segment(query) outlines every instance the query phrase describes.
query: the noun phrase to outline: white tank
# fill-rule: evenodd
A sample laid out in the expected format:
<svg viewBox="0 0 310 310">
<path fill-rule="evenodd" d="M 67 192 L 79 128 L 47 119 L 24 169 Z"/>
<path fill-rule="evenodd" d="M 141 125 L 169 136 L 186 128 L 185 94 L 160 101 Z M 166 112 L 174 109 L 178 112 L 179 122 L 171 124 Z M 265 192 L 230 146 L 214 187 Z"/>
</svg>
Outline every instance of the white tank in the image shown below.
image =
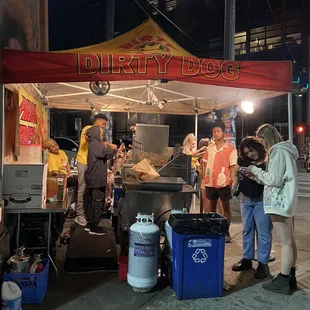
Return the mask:
<svg viewBox="0 0 310 310">
<path fill-rule="evenodd" d="M 158 262 L 159 256 L 158 256 L 160 237 L 160 231 L 158 226 L 154 224 L 154 214 L 150 215 L 138 213 L 136 218 L 137 222 L 130 227 L 129 240 L 129 249 L 127 282 L 135 292 L 148 292 L 156 285 L 158 278 Z"/>
<path fill-rule="evenodd" d="M 7 281 L 9 282 L 3 282 L 2 287 L 1 295 L 2 299 L 2 310 L 21 310 L 22 308 L 22 292 L 19 287 L 18 285 L 13 282 Z"/>
<path fill-rule="evenodd" d="M 165 228 L 167 241 L 167 245 L 170 251 L 172 257 L 172 229 L 169 223 L 169 221 L 168 219 L 165 223 Z M 174 214 L 185 214 L 187 211 L 187 209 L 185 208 L 181 209 L 172 209 L 171 211 L 171 215 Z"/>
</svg>

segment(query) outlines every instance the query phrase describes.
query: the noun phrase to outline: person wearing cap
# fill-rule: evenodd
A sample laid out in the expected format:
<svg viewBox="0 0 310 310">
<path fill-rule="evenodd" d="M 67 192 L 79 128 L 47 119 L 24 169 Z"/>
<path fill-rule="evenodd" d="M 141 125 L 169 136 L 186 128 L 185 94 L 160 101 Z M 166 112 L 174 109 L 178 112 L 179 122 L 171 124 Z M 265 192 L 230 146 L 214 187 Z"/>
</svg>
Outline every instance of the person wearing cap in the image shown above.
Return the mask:
<svg viewBox="0 0 310 310">
<path fill-rule="evenodd" d="M 216 212 L 217 202 L 220 198 L 224 211 L 224 215 L 230 223 L 231 217 L 230 201 L 233 197 L 231 192 L 232 188 L 234 167 L 237 163 L 237 152 L 236 148 L 225 140 L 225 125 L 219 121 L 212 125 L 212 132 L 214 143 L 212 143 L 208 146 L 203 158 L 203 168 L 204 182 L 206 190 L 206 196 L 209 202 L 210 212 Z M 231 242 L 230 232 L 228 232 L 225 237 L 225 242 Z"/>
</svg>

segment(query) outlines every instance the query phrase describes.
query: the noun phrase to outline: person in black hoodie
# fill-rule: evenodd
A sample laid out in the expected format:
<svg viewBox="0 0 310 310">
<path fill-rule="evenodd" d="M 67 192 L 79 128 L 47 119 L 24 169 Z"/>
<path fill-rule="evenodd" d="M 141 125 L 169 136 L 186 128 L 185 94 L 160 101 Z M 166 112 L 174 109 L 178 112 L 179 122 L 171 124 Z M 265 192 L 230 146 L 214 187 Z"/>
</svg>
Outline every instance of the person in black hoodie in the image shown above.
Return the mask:
<svg viewBox="0 0 310 310">
<path fill-rule="evenodd" d="M 91 234 L 100 235 L 106 234 L 105 228 L 98 226 L 102 212 L 102 208 L 105 202 L 105 195 L 107 183 L 107 161 L 117 154 L 117 146 L 109 143 L 103 142 L 103 130 L 98 126 L 93 126 L 86 131 L 86 135 L 88 139 L 89 149 L 88 147 L 87 169 L 85 174 L 86 188 L 84 199 L 85 203 L 84 204 L 87 223 L 85 230 Z"/>
</svg>

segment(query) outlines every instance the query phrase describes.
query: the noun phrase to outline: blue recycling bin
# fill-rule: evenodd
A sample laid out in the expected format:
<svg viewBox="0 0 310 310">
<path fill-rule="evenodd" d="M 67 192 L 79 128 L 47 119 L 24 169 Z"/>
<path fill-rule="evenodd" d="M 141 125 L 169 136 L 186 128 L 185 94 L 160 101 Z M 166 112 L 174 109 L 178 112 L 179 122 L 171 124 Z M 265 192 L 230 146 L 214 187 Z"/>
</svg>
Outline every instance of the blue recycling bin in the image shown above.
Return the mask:
<svg viewBox="0 0 310 310">
<path fill-rule="evenodd" d="M 173 269 L 172 273 L 173 277 L 173 289 L 175 292 L 178 299 L 189 299 L 208 298 L 221 297 L 223 290 L 224 268 L 225 235 L 216 234 L 180 234 L 173 230 L 172 240 L 173 250 Z"/>
</svg>

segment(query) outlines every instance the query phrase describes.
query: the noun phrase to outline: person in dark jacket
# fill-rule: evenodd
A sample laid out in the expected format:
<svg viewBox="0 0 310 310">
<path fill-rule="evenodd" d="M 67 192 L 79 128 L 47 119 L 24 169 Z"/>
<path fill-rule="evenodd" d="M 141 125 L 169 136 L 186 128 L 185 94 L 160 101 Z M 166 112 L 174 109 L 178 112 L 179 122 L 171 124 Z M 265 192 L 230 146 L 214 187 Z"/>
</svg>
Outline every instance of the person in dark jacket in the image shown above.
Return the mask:
<svg viewBox="0 0 310 310">
<path fill-rule="evenodd" d="M 258 241 L 257 247 L 258 265 L 254 273 L 254 277 L 261 279 L 266 278 L 269 274 L 269 270 L 268 263 L 270 255 L 272 243 L 272 228 L 270 215 L 264 213 L 263 197 L 264 185 L 244 175 L 240 181 L 239 190 L 242 194 L 241 213 L 243 228 L 243 258 L 232 266 L 232 271 L 242 271 L 252 269 L 252 261 L 254 258 L 255 234 L 255 230 L 257 231 Z M 254 137 L 246 137 L 241 141 L 239 149 L 239 156 L 235 172 L 237 173 L 241 167 L 247 167 L 251 165 L 255 166 L 264 170 L 266 169 L 266 151 L 264 146 L 258 138 Z M 237 184 L 236 180 L 233 184 Z"/>
<path fill-rule="evenodd" d="M 86 135 L 88 139 L 88 148 L 87 169 L 85 175 L 86 187 L 87 185 L 84 198 L 85 202 L 84 206 L 87 223 L 85 230 L 91 234 L 100 235 L 106 234 L 106 230 L 98 225 L 100 221 L 100 217 L 102 213 L 102 209 L 105 202 L 105 197 L 107 182 L 107 163 L 117 152 L 117 146 L 109 143 L 103 142 L 103 130 L 98 126 L 93 126 L 86 131 Z"/>
</svg>

